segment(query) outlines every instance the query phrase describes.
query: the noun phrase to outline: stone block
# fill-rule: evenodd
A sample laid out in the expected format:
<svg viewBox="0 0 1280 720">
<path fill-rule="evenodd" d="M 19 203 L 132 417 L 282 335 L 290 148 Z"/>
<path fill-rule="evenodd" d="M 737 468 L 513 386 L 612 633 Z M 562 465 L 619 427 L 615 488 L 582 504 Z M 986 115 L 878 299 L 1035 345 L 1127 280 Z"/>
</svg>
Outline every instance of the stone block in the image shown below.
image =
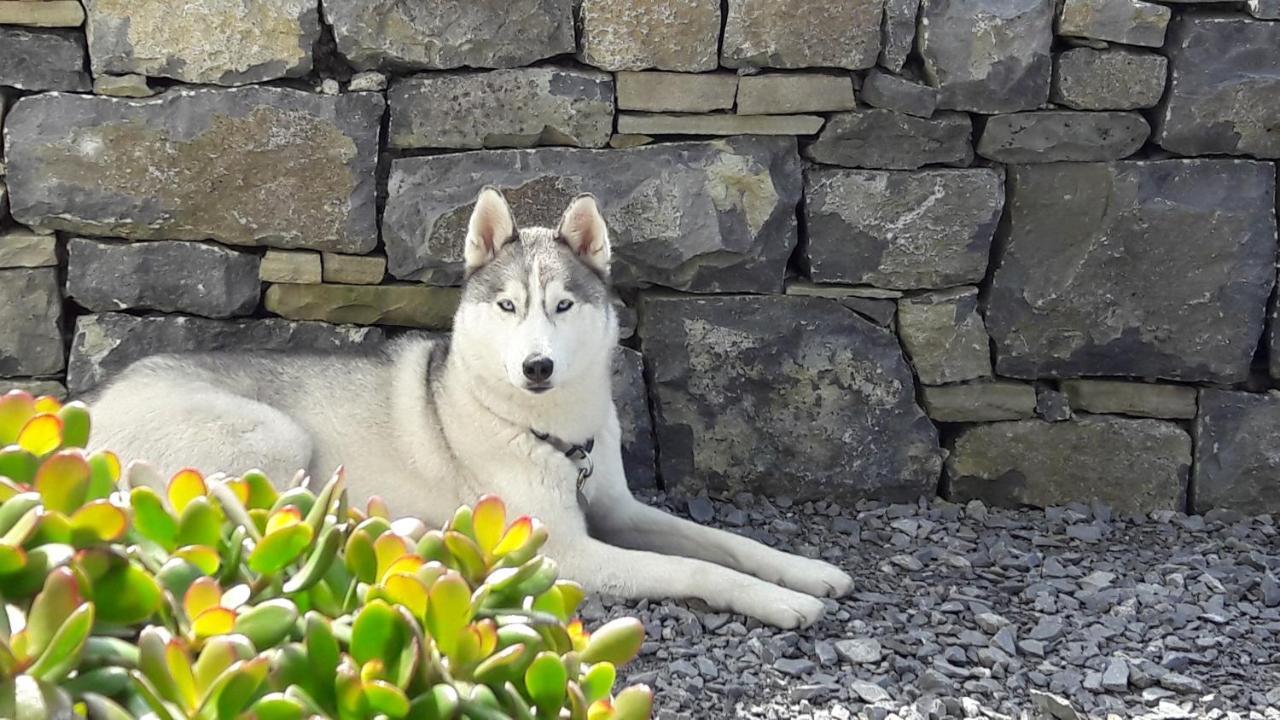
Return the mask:
<svg viewBox="0 0 1280 720">
<path fill-rule="evenodd" d="M 604 72 L 548 67 L 423 75 L 396 80 L 387 94 L 391 112 L 388 141 L 392 148 L 449 148 L 528 147 L 539 145 L 566 145 L 603 148 L 613 131 L 613 79 Z"/>
</svg>

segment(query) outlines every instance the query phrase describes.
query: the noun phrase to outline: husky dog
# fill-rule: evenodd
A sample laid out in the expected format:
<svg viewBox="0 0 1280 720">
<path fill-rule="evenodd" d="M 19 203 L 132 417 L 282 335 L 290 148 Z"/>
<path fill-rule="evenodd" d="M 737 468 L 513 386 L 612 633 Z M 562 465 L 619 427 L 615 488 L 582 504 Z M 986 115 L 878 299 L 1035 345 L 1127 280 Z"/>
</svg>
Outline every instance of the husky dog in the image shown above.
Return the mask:
<svg viewBox="0 0 1280 720">
<path fill-rule="evenodd" d="M 477 197 L 465 242 L 465 282 L 451 340 L 404 339 L 373 356 L 309 356 L 259 352 L 152 356 L 130 366 L 93 401 L 94 445 L 150 461 L 166 475 L 189 465 L 207 473 L 262 469 L 279 481 L 302 469 L 321 479 L 343 464 L 354 500 L 380 495 L 397 515 L 413 515 L 430 524 L 444 524 L 457 506 L 493 492 L 515 511 L 540 518 L 551 532 L 545 551 L 558 562 L 562 575 L 592 591 L 634 598 L 699 598 L 717 609 L 741 613 L 783 628 L 807 625 L 824 613 L 822 598 L 848 592 L 853 580 L 831 564 L 780 552 L 739 536 L 679 519 L 636 501 L 628 490 L 621 459 L 619 422 L 611 394 L 611 364 L 619 333 L 608 281 L 611 250 L 606 224 L 590 194 L 573 199 L 556 228 L 518 228 L 501 193 L 487 186 Z"/>
</svg>

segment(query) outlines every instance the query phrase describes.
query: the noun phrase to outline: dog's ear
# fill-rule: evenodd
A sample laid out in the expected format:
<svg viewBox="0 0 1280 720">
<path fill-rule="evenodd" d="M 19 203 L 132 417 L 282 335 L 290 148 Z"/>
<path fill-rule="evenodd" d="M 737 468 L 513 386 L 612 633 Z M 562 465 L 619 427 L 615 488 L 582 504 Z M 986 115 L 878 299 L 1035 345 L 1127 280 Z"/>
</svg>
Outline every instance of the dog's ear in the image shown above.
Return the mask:
<svg viewBox="0 0 1280 720">
<path fill-rule="evenodd" d="M 590 194 L 581 194 L 572 201 L 562 217 L 557 234 L 583 261 L 603 276 L 608 276 L 611 251 L 606 223 L 600 213 L 594 196 Z"/>
<path fill-rule="evenodd" d="M 509 207 L 501 193 L 493 186 L 485 186 L 479 193 L 470 219 L 464 249 L 465 268 L 467 276 L 492 261 L 503 246 L 516 239 L 517 229 Z"/>
</svg>

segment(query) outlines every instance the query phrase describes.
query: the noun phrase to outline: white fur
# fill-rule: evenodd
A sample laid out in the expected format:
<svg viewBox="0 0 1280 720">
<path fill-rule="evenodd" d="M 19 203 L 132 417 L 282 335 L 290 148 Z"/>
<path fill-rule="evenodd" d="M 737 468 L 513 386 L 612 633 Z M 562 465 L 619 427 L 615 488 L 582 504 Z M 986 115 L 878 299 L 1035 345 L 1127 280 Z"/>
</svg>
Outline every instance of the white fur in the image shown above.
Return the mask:
<svg viewBox="0 0 1280 720">
<path fill-rule="evenodd" d="M 540 311 L 523 320 L 507 317 L 490 304 L 470 303 L 460 307 L 447 360 L 433 369 L 430 360 L 436 340 L 418 339 L 400 342 L 386 359 L 284 357 L 275 362 L 247 355 L 242 368 L 232 355 L 213 363 L 177 356 L 160 356 L 136 363 L 93 404 L 94 447 L 114 448 L 126 458 L 147 458 L 167 475 L 182 467 L 237 473 L 260 466 L 282 483 L 300 467 L 323 479 L 344 463 L 355 501 L 379 494 L 397 514 L 417 516 L 433 526 L 445 523 L 456 506 L 492 492 L 503 498 L 512 512 L 537 516 L 551 531 L 546 552 L 559 562 L 562 574 L 592 591 L 631 597 L 700 599 L 717 609 L 739 612 L 786 629 L 811 623 L 825 611 L 819 596 L 841 595 L 851 588 L 851 578 L 830 564 L 783 553 L 732 533 L 706 528 L 643 505 L 629 493 L 622 465 L 620 427 L 610 391 L 611 363 L 617 336 L 616 319 L 605 307 L 584 305 L 551 321 Z M 585 262 L 608 268 L 608 239 L 594 202 L 579 199 L 566 213 L 560 232 Z M 497 193 L 480 196 L 467 240 L 469 270 L 476 270 L 494 257 L 470 248 L 503 238 L 510 212 Z M 530 431 L 535 428 L 576 443 L 594 437 L 594 473 L 585 485 L 586 508 L 577 501 L 575 464 Z M 511 363 L 535 350 L 553 357 L 557 365 L 551 391 L 529 393 Z M 545 306 L 564 291 L 552 282 L 532 300 Z"/>
</svg>

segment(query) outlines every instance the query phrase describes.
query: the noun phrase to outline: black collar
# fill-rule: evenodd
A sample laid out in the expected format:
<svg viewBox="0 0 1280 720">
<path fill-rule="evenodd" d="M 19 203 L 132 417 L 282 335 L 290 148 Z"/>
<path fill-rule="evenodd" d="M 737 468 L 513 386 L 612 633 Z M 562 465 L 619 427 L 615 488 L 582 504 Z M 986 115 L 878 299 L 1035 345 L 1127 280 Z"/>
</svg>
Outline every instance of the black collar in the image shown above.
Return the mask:
<svg viewBox="0 0 1280 720">
<path fill-rule="evenodd" d="M 594 468 L 590 455 L 594 447 L 594 438 L 589 438 L 581 444 L 572 444 L 556 436 L 533 429 L 530 432 L 538 439 L 549 444 L 568 458 L 578 467 L 578 477 L 577 481 L 579 492 L 583 489 L 586 479 L 592 475 Z"/>
</svg>

